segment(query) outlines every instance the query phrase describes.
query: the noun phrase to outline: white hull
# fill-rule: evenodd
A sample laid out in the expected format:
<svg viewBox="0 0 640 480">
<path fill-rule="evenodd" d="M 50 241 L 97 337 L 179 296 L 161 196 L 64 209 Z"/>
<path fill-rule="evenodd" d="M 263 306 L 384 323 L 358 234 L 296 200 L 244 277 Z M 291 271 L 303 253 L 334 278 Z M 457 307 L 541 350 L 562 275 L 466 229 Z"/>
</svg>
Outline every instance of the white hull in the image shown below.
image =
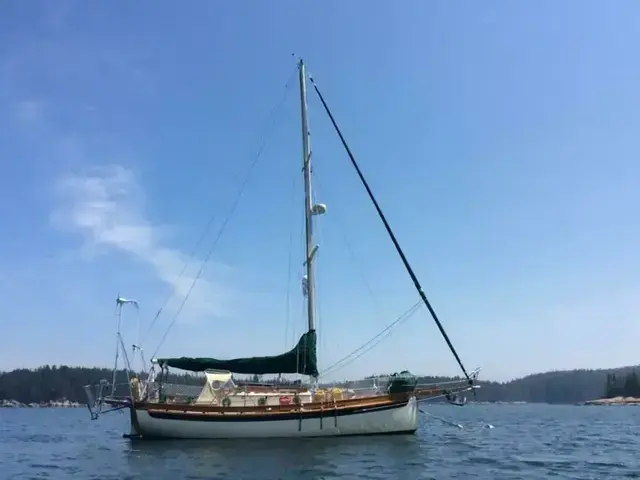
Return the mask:
<svg viewBox="0 0 640 480">
<path fill-rule="evenodd" d="M 157 418 L 144 409 L 136 409 L 132 414 L 132 434 L 140 434 L 144 438 L 209 439 L 250 438 L 312 437 L 403 433 L 412 433 L 416 430 L 418 421 L 418 408 L 416 400 L 413 396 L 406 404 L 363 409 L 354 413 L 334 415 L 326 410 L 323 417 L 307 418 L 292 418 L 295 414 L 279 420 L 267 420 L 227 418 L 195 419 L 188 420 L 171 418 Z"/>
</svg>

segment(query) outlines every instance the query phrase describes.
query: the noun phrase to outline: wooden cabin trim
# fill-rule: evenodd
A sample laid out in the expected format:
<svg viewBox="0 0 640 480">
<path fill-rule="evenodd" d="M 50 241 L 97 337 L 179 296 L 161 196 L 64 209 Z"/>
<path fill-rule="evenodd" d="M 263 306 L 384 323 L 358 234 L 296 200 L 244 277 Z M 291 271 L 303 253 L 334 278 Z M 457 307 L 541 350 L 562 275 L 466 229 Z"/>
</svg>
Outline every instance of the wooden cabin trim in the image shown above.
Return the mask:
<svg viewBox="0 0 640 480">
<path fill-rule="evenodd" d="M 135 402 L 133 406 L 136 409 L 157 412 L 186 412 L 206 414 L 266 414 L 271 415 L 279 413 L 287 413 L 303 411 L 332 411 L 336 409 L 352 407 L 364 407 L 390 405 L 408 402 L 409 395 L 380 395 L 376 396 L 320 402 L 312 402 L 299 405 L 294 404 L 284 405 L 248 406 L 228 407 L 213 405 L 197 405 L 182 403 L 173 403 Z"/>
</svg>

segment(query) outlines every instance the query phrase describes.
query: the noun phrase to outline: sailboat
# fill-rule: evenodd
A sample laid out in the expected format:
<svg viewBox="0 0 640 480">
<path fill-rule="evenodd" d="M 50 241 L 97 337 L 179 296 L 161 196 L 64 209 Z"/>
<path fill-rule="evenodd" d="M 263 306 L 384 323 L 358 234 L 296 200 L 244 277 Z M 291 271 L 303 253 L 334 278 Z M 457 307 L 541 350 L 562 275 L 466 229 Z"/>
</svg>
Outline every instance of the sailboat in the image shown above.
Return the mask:
<svg viewBox="0 0 640 480">
<path fill-rule="evenodd" d="M 115 397 L 115 372 L 112 386 L 105 381 L 85 387 L 89 400 L 88 405 L 93 419 L 106 411 L 128 409 L 130 414 L 130 437 L 146 439 L 160 438 L 189 439 L 308 437 L 390 434 L 413 434 L 418 427 L 421 402 L 442 399 L 456 405 L 464 405 L 461 395 L 475 389 L 478 370 L 467 372 L 406 258 L 313 78 L 309 78 L 412 281 L 464 374 L 464 378 L 437 384 L 419 385 L 417 377 L 405 372 L 382 379 L 383 383 L 366 389 L 321 385 L 318 381 L 319 374 L 316 341 L 314 265 L 316 249 L 313 232 L 314 218 L 326 213 L 326 206 L 312 202 L 311 154 L 307 110 L 307 77 L 304 60 L 299 59 L 297 66 L 299 81 L 302 133 L 306 251 L 303 295 L 306 299 L 307 330 L 292 350 L 277 356 L 240 358 L 225 360 L 212 358 L 168 357 L 152 358 L 148 375 L 138 377 L 131 369 L 119 328 L 117 334 L 118 344 L 125 357 L 129 382 L 127 396 Z M 284 385 L 280 383 L 265 385 L 235 382 L 234 375 L 301 374 L 310 380 L 305 384 Z M 203 385 L 192 387 L 189 395 L 167 381 L 169 368 L 189 372 L 204 373 Z M 117 303 L 119 320 L 123 308 L 129 302 L 119 297 Z"/>
</svg>

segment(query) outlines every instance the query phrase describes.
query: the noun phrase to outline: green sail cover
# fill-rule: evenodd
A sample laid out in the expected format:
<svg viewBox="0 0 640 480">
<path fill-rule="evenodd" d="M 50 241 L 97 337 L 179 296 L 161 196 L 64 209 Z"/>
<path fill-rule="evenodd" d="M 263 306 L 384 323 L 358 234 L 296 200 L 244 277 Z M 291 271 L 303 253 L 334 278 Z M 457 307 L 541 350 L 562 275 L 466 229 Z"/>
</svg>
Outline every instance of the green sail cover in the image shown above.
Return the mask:
<svg viewBox="0 0 640 480">
<path fill-rule="evenodd" d="M 240 374 L 259 374 L 299 373 L 305 375 L 318 376 L 316 349 L 316 330 L 310 330 L 301 337 L 296 347 L 286 353 L 276 356 L 239 358 L 235 359 L 223 360 L 211 358 L 184 357 L 174 358 L 161 358 L 156 360 L 161 365 L 188 371 L 199 372 L 211 369 L 224 370 Z"/>
</svg>

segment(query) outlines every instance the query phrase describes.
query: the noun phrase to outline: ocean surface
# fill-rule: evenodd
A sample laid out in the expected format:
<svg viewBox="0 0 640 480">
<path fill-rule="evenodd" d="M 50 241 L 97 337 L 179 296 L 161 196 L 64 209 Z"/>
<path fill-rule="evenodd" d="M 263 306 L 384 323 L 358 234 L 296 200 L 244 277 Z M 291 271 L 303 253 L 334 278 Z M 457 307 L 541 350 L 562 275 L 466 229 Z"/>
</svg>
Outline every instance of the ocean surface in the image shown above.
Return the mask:
<svg viewBox="0 0 640 480">
<path fill-rule="evenodd" d="M 546 479 L 550 478 L 607 479 L 640 478 L 640 407 L 596 407 L 529 405 L 468 405 L 464 407 L 439 405 L 427 407 L 428 412 L 464 426 L 459 429 L 425 415 L 417 435 L 296 440 L 238 441 L 131 441 L 121 438 L 127 427 L 127 416 L 123 411 L 109 414 L 91 422 L 87 409 L 0 409 L 0 479 L 143 479 L 147 480 L 210 479 L 409 479 Z"/>
</svg>

